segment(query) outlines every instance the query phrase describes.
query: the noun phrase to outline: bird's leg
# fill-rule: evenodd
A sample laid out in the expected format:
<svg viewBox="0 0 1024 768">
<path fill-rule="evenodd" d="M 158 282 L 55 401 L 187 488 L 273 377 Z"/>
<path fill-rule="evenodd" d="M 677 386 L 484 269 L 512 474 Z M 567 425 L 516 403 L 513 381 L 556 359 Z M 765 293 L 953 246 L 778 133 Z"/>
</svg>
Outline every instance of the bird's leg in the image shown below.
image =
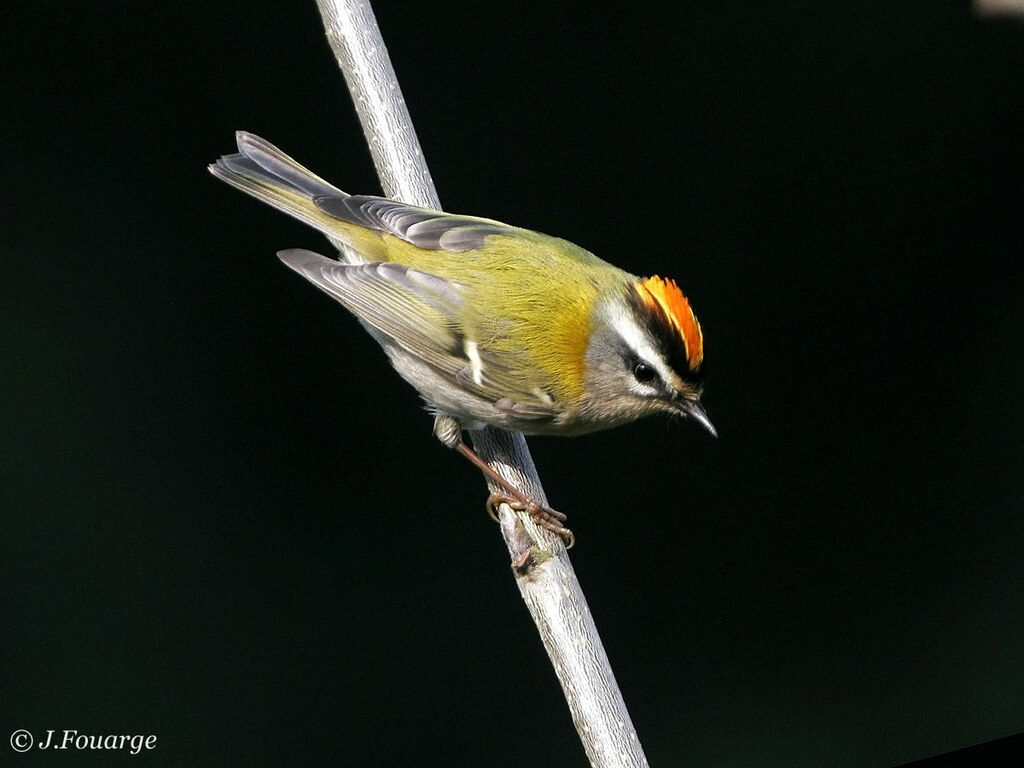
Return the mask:
<svg viewBox="0 0 1024 768">
<path fill-rule="evenodd" d="M 567 519 L 565 514 L 544 505 L 529 497 L 513 485 L 479 457 L 463 440 L 461 427 L 455 419 L 449 416 L 439 414 L 435 418 L 434 434 L 444 444 L 462 455 L 488 477 L 500 486 L 503 490 L 490 494 L 486 503 L 487 509 L 492 518 L 498 521 L 497 507 L 501 504 L 507 504 L 515 510 L 527 512 L 536 524 L 561 536 L 565 542 L 567 548 L 571 548 L 575 540 L 573 533 L 562 524 Z"/>
</svg>

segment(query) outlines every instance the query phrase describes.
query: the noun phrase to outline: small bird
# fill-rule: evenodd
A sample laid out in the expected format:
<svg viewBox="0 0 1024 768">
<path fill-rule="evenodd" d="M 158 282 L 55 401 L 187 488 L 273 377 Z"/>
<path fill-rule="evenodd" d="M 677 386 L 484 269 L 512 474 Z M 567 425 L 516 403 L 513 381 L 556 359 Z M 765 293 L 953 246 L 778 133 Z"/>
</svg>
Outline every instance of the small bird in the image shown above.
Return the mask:
<svg viewBox="0 0 1024 768">
<path fill-rule="evenodd" d="M 223 156 L 208 168 L 217 178 L 320 230 L 340 251 L 338 260 L 297 248 L 277 253 L 283 262 L 350 310 L 383 348 L 397 372 L 418 391 L 435 417 L 434 433 L 445 446 L 457 450 L 505 489 L 487 499 L 492 515 L 500 502 L 525 511 L 539 524 L 573 542 L 563 514 L 534 501 L 501 477 L 464 443 L 462 432 L 488 425 L 529 435 L 578 435 L 622 425 L 659 412 L 690 417 L 716 434 L 701 404 L 704 366 L 702 330 L 689 302 L 674 281 L 657 276 L 639 279 L 568 241 L 483 218 L 448 214 L 373 196 L 346 194 L 309 171 L 270 143 L 248 132 L 237 132 L 238 153 Z"/>
</svg>

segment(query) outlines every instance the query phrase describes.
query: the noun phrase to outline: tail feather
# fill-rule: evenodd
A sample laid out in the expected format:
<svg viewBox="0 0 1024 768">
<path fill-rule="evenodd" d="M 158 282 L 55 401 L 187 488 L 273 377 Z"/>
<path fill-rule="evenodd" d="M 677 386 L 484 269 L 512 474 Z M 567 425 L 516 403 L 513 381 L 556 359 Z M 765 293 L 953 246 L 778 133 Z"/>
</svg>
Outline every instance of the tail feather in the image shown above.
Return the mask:
<svg viewBox="0 0 1024 768">
<path fill-rule="evenodd" d="M 304 222 L 326 234 L 339 249 L 345 248 L 346 242 L 339 237 L 338 220 L 318 209 L 314 202 L 314 197 L 348 197 L 345 193 L 322 179 L 266 141 L 248 132 L 239 131 L 236 136 L 239 153 L 223 156 L 209 166 L 209 171 L 216 177 L 236 188 Z"/>
<path fill-rule="evenodd" d="M 346 194 L 307 169 L 269 142 L 253 134 L 240 130 L 236 135 L 240 155 L 265 172 L 274 176 L 287 185 L 311 198 L 318 196 L 346 196 Z"/>
</svg>

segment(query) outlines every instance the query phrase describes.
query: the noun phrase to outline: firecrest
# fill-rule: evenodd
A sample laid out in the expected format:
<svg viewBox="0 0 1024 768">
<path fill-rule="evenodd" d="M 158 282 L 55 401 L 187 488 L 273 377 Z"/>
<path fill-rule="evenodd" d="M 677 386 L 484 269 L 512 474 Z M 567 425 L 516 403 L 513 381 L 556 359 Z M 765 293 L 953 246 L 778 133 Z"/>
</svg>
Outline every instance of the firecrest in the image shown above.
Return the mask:
<svg viewBox="0 0 1024 768">
<path fill-rule="evenodd" d="M 656 276 L 639 279 L 570 242 L 489 219 L 441 213 L 374 196 L 346 194 L 307 170 L 268 142 L 250 133 L 237 133 L 238 153 L 222 157 L 209 167 L 214 176 L 322 231 L 340 251 L 338 260 L 297 248 L 278 253 L 283 262 L 350 310 L 381 345 L 398 373 L 420 393 L 435 418 L 435 433 L 444 444 L 462 453 L 508 491 L 489 498 L 489 507 L 501 501 L 528 510 L 538 523 L 572 540 L 563 515 L 528 498 L 477 457 L 463 441 L 461 431 L 489 425 L 530 435 L 578 435 L 621 425 L 660 412 L 690 417 L 715 434 L 701 403 L 704 356 L 702 330 L 689 302 L 674 281 Z"/>
</svg>

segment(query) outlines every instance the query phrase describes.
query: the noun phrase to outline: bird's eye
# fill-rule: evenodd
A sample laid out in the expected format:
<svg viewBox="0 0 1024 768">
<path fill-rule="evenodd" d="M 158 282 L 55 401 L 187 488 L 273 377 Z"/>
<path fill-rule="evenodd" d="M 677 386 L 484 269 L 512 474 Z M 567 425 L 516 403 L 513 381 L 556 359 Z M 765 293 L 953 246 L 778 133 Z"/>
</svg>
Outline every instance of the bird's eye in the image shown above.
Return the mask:
<svg viewBox="0 0 1024 768">
<path fill-rule="evenodd" d="M 647 384 L 651 382 L 656 378 L 657 374 L 653 367 L 643 362 L 637 362 L 633 369 L 633 374 L 636 380 L 641 383 Z"/>
</svg>

